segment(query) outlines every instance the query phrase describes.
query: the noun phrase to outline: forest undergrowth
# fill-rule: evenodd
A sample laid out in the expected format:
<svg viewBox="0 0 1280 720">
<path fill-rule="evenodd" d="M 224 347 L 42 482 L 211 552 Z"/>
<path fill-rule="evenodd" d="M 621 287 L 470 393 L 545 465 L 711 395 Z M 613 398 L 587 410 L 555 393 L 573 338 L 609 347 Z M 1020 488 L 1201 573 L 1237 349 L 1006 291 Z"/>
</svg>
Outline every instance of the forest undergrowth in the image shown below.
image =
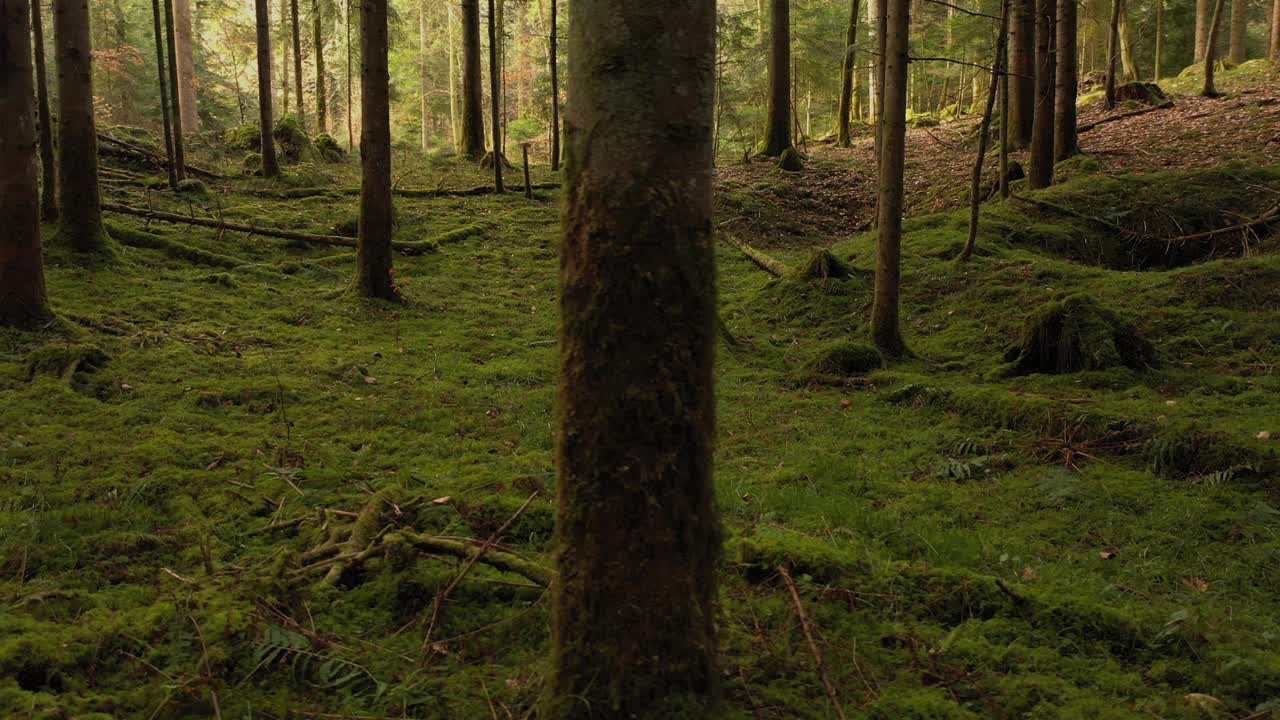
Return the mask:
<svg viewBox="0 0 1280 720">
<path fill-rule="evenodd" d="M 888 367 L 865 343 L 874 245 L 858 195 L 874 169 L 854 152 L 815 147 L 805 174 L 722 162 L 720 234 L 764 248 L 785 271 L 775 279 L 726 241 L 720 244 L 718 500 L 728 531 L 721 585 L 725 718 L 1263 718 L 1280 714 L 1280 240 L 1274 224 L 1250 224 L 1280 207 L 1280 150 L 1244 114 L 1275 113 L 1276 88 L 1242 70 L 1225 74 L 1224 126 L 1241 127 L 1241 158 L 1223 165 L 1128 175 L 1123 129 L 1158 112 L 1105 125 L 1113 151 L 1070 161 L 1065 185 L 985 205 L 975 258 L 957 264 L 967 225 L 963 190 L 938 177 L 938 204 L 919 203 L 904 238 L 903 328 L 912 358 Z M 0 334 L 0 716 L 8 718 L 530 718 L 543 681 L 554 508 L 553 458 L 558 210 L 551 172 L 535 166 L 536 196 L 466 194 L 487 183 L 483 172 L 454 160 L 397 153 L 396 241 L 416 244 L 395 260 L 404 305 L 359 301 L 348 291 L 354 261 L 347 249 L 107 214 L 119 245 L 112 264 L 85 269 L 54 245 L 48 255 L 50 293 L 62 320 L 42 333 Z M 111 161 L 106 202 L 336 237 L 352 232 L 357 168 L 310 157 L 279 180 L 206 179 L 175 196 L 147 168 Z M 244 154 L 211 137 L 191 143 L 196 160 L 231 175 Z"/>
</svg>

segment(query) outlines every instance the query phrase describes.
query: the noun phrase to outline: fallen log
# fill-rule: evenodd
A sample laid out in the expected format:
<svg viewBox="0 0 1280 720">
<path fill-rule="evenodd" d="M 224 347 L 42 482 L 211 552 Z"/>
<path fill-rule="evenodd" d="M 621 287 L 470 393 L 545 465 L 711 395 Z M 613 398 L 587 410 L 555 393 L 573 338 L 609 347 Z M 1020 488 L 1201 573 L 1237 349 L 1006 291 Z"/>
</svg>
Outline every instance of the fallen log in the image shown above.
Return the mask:
<svg viewBox="0 0 1280 720">
<path fill-rule="evenodd" d="M 115 149 L 99 146 L 101 152 L 140 159 L 162 168 L 167 168 L 169 163 L 168 159 L 142 147 L 99 132 L 98 137 L 100 142 L 116 145 Z M 209 179 L 219 180 L 226 179 L 226 176 L 192 165 L 184 165 L 188 173 Z"/>
<path fill-rule="evenodd" d="M 359 196 L 360 188 L 316 188 L 298 188 L 278 190 L 262 189 L 253 189 L 237 190 L 245 194 L 281 199 L 299 199 L 324 196 Z M 463 197 L 486 196 L 494 193 L 494 189 L 488 186 L 463 189 L 437 189 L 393 188 L 392 192 L 393 196 L 412 198 L 454 197 Z M 562 187 L 560 183 L 532 184 L 531 190 L 554 190 Z M 507 186 L 509 192 L 525 192 L 525 186 Z"/>
<path fill-rule="evenodd" d="M 1165 109 L 1173 107 L 1174 103 L 1170 100 L 1161 103 L 1157 105 L 1142 108 L 1105 117 L 1093 123 L 1084 124 L 1078 127 L 1077 134 L 1082 134 L 1090 131 L 1104 124 L 1141 115 L 1161 109 Z"/>
<path fill-rule="evenodd" d="M 719 236 L 742 252 L 746 257 L 763 270 L 776 278 L 780 278 L 789 272 L 789 267 L 768 255 L 722 232 Z"/>
<path fill-rule="evenodd" d="M 184 224 L 283 239 L 323 245 L 352 248 L 357 248 L 357 239 L 338 236 L 312 234 L 261 227 L 215 219 L 209 219 L 130 207 L 113 203 L 103 203 L 101 207 L 104 211 L 178 224 Z M 423 254 L 436 251 L 436 244 L 428 242 L 416 243 L 392 242 L 393 249 L 411 255 Z"/>
</svg>

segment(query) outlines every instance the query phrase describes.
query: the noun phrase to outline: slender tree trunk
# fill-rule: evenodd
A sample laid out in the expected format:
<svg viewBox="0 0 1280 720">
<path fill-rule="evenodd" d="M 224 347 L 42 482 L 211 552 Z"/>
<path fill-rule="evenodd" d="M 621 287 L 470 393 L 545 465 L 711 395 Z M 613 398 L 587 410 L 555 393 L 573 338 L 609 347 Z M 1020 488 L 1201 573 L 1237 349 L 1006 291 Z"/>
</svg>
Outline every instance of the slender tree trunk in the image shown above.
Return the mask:
<svg viewBox="0 0 1280 720">
<path fill-rule="evenodd" d="M 792 147 L 792 108 L 790 100 L 791 84 L 790 19 L 790 0 L 771 0 L 769 61 L 768 65 L 769 91 L 767 101 L 767 128 L 763 154 L 770 157 L 779 157 L 787 148 Z"/>
<path fill-rule="evenodd" d="M 291 30 L 294 68 L 294 78 L 297 102 L 296 103 L 296 116 L 300 125 L 305 129 L 306 125 L 305 106 L 303 83 L 303 61 L 298 0 L 290 0 L 290 8 Z"/>
<path fill-rule="evenodd" d="M 1229 54 L 1229 61 L 1234 65 L 1239 65 L 1247 61 L 1247 37 L 1248 9 L 1247 0 L 1232 0 L 1231 26 Z"/>
<path fill-rule="evenodd" d="M 26 0 L 0 0 L 0 156 L 0 253 L 0 326 L 32 328 L 52 319 L 44 275 L 36 149 L 37 142 L 33 57 L 31 34 L 33 5 Z"/>
<path fill-rule="evenodd" d="M 282 112 L 286 115 L 290 113 L 291 104 L 290 99 L 292 89 L 291 74 L 291 44 L 287 18 L 289 17 L 288 0 L 280 0 L 279 6 L 280 12 L 280 24 L 281 34 L 284 39 L 282 57 L 281 72 Z"/>
<path fill-rule="evenodd" d="M 482 104 L 482 81 L 479 0 L 461 0 L 461 8 L 463 36 L 463 79 L 462 138 L 461 155 L 472 160 L 480 160 L 485 153 L 485 137 Z"/>
<path fill-rule="evenodd" d="M 361 112 L 362 116 L 361 147 L 362 181 L 355 284 L 358 292 L 364 297 L 396 300 L 400 297 L 392 280 L 392 170 L 389 92 L 387 0 L 361 0 Z"/>
<path fill-rule="evenodd" d="M 1109 27 L 1110 29 L 1107 49 L 1108 61 L 1105 83 L 1105 105 L 1108 110 L 1114 109 L 1117 103 L 1117 66 L 1120 49 L 1120 39 L 1119 24 L 1122 11 L 1122 0 L 1112 0 L 1112 9 Z"/>
<path fill-rule="evenodd" d="M 418 60 L 420 95 L 421 138 L 421 148 L 425 153 L 429 148 L 429 102 L 430 80 L 427 61 L 428 40 L 427 25 L 427 0 L 421 0 L 419 6 L 419 55 Z"/>
<path fill-rule="evenodd" d="M 1008 54 L 1005 45 L 1007 35 L 1009 8 L 1009 0 L 1003 0 L 999 33 L 991 80 L 980 130 L 979 145 L 971 182 L 970 215 L 969 231 L 966 244 L 959 258 L 960 261 L 966 261 L 971 257 L 975 247 L 979 226 L 982 197 L 981 188 L 982 173 L 986 157 L 995 100 L 1001 79 L 1004 75 L 1004 65 L 1007 61 Z M 1071 4 L 1075 0 L 1064 0 L 1064 4 Z"/>
<path fill-rule="evenodd" d="M 1009 151 L 1010 107 L 1009 88 L 1010 84 L 1009 71 L 1009 59 L 1007 49 L 1009 32 L 1005 31 L 1006 56 L 1002 58 L 1000 90 L 1001 115 L 999 160 L 1000 164 L 1000 174 L 999 179 L 1001 196 L 1006 199 L 1010 196 L 1009 183 Z M 1014 0 L 1004 0 L 1010 7 Z M 1011 13 L 1013 8 L 1009 7 L 1007 11 Z"/>
<path fill-rule="evenodd" d="M 850 9 L 844 56 L 842 64 L 841 87 L 838 115 L 837 146 L 846 148 L 851 146 L 851 135 L 850 128 L 854 89 L 854 75 L 857 62 L 856 49 L 858 26 L 859 0 L 850 0 Z"/>
<path fill-rule="evenodd" d="M 1271 25 L 1269 54 L 1270 62 L 1273 67 L 1280 67 L 1280 0 L 1274 0 L 1272 5 L 1271 16 Z"/>
<path fill-rule="evenodd" d="M 1210 5 L 1210 0 L 1196 0 L 1195 39 L 1195 50 L 1194 61 L 1199 62 L 1203 61 L 1208 44 L 1209 30 L 1211 22 L 1212 5 Z"/>
<path fill-rule="evenodd" d="M 272 178 L 280 174 L 273 136 L 272 84 L 271 34 L 268 0 L 255 0 L 257 40 L 257 58 L 259 81 L 260 129 L 261 143 L 262 173 L 265 178 Z"/>
<path fill-rule="evenodd" d="M 493 143 L 493 156 L 495 191 L 499 194 L 505 192 L 503 173 L 504 156 L 503 150 L 503 135 L 500 117 L 500 81 L 501 69 L 497 22 L 498 18 L 495 9 L 494 0 L 488 0 L 489 15 L 488 20 L 490 75 L 491 118 Z"/>
<path fill-rule="evenodd" d="M 1036 102 L 1028 177 L 1030 187 L 1036 189 L 1048 187 L 1053 182 L 1056 68 L 1056 40 L 1057 0 L 1038 0 L 1036 28 Z"/>
<path fill-rule="evenodd" d="M 1036 0 L 1014 0 L 1011 19 L 1013 26 L 1010 66 L 1012 75 L 1010 82 L 1011 121 L 1010 134 L 1013 147 L 1022 148 L 1030 145 L 1036 104 L 1036 61 L 1035 52 Z"/>
<path fill-rule="evenodd" d="M 160 0 L 152 0 L 153 24 L 156 52 L 160 106 L 166 153 L 169 188 L 176 190 L 178 182 L 177 165 L 175 159 L 168 93 L 169 77 L 166 73 L 165 44 L 165 35 L 160 4 Z"/>
<path fill-rule="evenodd" d="M 346 9 L 346 120 L 348 135 L 348 149 L 354 149 L 354 124 L 353 89 L 352 48 L 351 33 L 352 23 L 351 0 L 347 0 Z"/>
<path fill-rule="evenodd" d="M 877 8 L 877 52 L 875 65 L 877 93 L 876 114 L 873 120 L 876 126 L 876 132 L 874 146 L 878 169 L 883 160 L 884 104 L 887 43 L 888 31 L 887 21 L 889 0 L 875 0 Z M 908 89 L 905 80 L 903 90 L 905 103 Z M 904 69 L 904 74 L 910 71 Z M 875 222 L 879 221 L 879 214 Z"/>
<path fill-rule="evenodd" d="M 42 172 L 41 219 L 47 222 L 55 222 L 58 217 L 57 184 L 57 164 L 56 153 L 53 137 L 53 118 L 50 110 L 42 12 L 40 0 L 31 0 L 31 24 L 34 41 L 34 53 L 36 94 L 38 113 L 38 131 Z"/>
<path fill-rule="evenodd" d="M 712 230 L 712 141 L 715 44 L 715 0 L 575 0 L 570 3 L 570 69 L 566 120 L 568 151 L 561 262 L 560 403 L 557 460 L 559 567 L 552 618 L 553 653 L 543 720 L 676 717 L 707 717 L 717 691 L 716 580 L 721 543 L 712 476 L 712 450 L 715 436 L 714 363 L 716 284 Z"/>
<path fill-rule="evenodd" d="M 1154 59 L 1153 77 L 1154 81 L 1158 83 L 1162 80 L 1162 67 L 1164 51 L 1164 18 L 1165 0 L 1155 0 L 1156 6 L 1155 54 Z"/>
<path fill-rule="evenodd" d="M 174 0 L 174 27 L 177 57 L 175 61 L 177 69 L 178 81 L 177 91 L 179 100 L 178 104 L 182 111 L 181 124 L 184 130 L 198 131 L 200 127 L 198 100 L 196 92 L 193 37 L 193 21 L 191 0 Z"/>
<path fill-rule="evenodd" d="M 877 47 L 875 56 L 867 73 L 868 91 L 868 121 L 876 126 L 876 134 L 878 139 L 880 96 L 879 97 L 881 59 L 883 51 L 883 25 L 882 21 L 884 0 L 867 0 L 867 21 L 870 38 L 875 42 Z"/>
<path fill-rule="evenodd" d="M 1054 157 L 1058 162 L 1079 153 L 1077 127 L 1078 59 L 1078 21 L 1076 0 L 1058 0 L 1058 11 L 1056 45 L 1057 58 L 1056 67 L 1056 119 L 1054 145 Z"/>
<path fill-rule="evenodd" d="M 910 0 L 889 0 L 887 4 L 884 63 L 881 144 L 879 150 L 879 191 L 877 211 L 879 232 L 875 269 L 875 284 L 871 323 L 871 335 L 874 343 L 887 357 L 900 357 L 905 350 L 899 327 L 900 265 L 904 200 L 904 175 L 910 15 Z"/>
<path fill-rule="evenodd" d="M 172 104 L 169 116 L 172 123 L 173 139 L 173 154 L 171 166 L 178 182 L 184 181 L 186 173 L 184 138 L 182 119 L 183 115 L 180 98 L 180 86 L 177 67 L 177 59 L 176 38 L 173 5 L 174 0 L 164 0 L 166 19 L 166 33 L 168 52 L 168 71 L 170 90 L 169 97 Z"/>
<path fill-rule="evenodd" d="M 496 0 L 496 15 L 494 7 L 490 8 L 490 26 L 496 25 L 496 37 L 491 38 L 491 42 L 496 42 L 497 51 L 496 70 L 498 81 L 497 90 L 493 95 L 498 98 L 499 114 L 501 130 L 495 130 L 494 135 L 495 152 L 501 149 L 500 155 L 505 159 L 506 155 L 507 128 L 506 121 L 507 98 L 505 70 L 506 65 L 505 46 L 505 31 L 504 0 Z M 491 73 L 496 65 L 491 64 Z"/>
<path fill-rule="evenodd" d="M 88 0 L 54 0 L 54 25 L 58 82 L 58 133 L 59 143 L 58 170 L 61 220 L 57 241 L 79 252 L 99 253 L 108 251 L 108 237 L 102 224 L 98 178 L 97 139 L 93 100 L 91 35 Z"/>
<path fill-rule="evenodd" d="M 1126 82 L 1133 82 L 1138 80 L 1141 76 L 1135 53 L 1135 44 L 1128 18 L 1128 6 L 1122 5 L 1122 10 L 1119 20 L 1119 31 L 1121 54 L 1121 64 Z"/>
<path fill-rule="evenodd" d="M 316 81 L 317 133 L 328 133 L 328 103 L 325 70 L 324 39 L 322 29 L 322 15 L 319 0 L 313 0 L 312 10 L 313 16 L 313 52 L 315 53 Z"/>
<path fill-rule="evenodd" d="M 447 6 L 448 39 L 449 87 L 451 138 L 455 154 L 460 154 L 462 145 L 460 110 L 458 94 L 457 47 L 457 39 L 456 20 L 454 16 L 455 6 L 451 1 Z"/>
<path fill-rule="evenodd" d="M 1201 94 L 1205 97 L 1215 97 L 1219 95 L 1215 86 L 1215 68 L 1217 56 L 1218 38 L 1225 7 L 1225 0 L 1216 0 L 1204 61 L 1204 86 Z"/>
<path fill-rule="evenodd" d="M 561 158 L 560 101 L 558 63 L 558 5 L 557 0 L 550 0 L 550 13 L 549 64 L 550 68 L 552 132 L 551 139 L 551 167 L 553 171 L 559 171 Z"/>
</svg>

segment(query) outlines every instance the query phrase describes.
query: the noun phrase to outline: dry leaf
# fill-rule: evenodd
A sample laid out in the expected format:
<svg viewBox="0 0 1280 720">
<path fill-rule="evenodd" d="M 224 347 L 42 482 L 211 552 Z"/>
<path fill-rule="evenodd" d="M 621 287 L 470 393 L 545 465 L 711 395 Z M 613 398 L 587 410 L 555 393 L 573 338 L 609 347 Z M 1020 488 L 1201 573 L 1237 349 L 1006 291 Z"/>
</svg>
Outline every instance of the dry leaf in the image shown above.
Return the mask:
<svg viewBox="0 0 1280 720">
<path fill-rule="evenodd" d="M 852 403 L 849 399 L 844 399 L 840 401 L 840 407 L 843 409 L 847 409 L 851 407 Z"/>
<path fill-rule="evenodd" d="M 1038 578 L 1038 572 L 1033 568 L 1029 566 L 1025 566 L 1021 573 L 1021 577 L 1025 580 L 1033 580 Z"/>
<path fill-rule="evenodd" d="M 1117 552 L 1110 550 L 1099 551 L 1099 558 L 1106 560 L 1113 559 L 1117 554 Z"/>
<path fill-rule="evenodd" d="M 1213 696 L 1202 693 L 1189 693 L 1184 696 L 1184 699 L 1202 708 L 1223 704 L 1221 700 Z"/>
<path fill-rule="evenodd" d="M 1167 406 L 1172 407 L 1177 406 L 1177 403 L 1178 404 L 1176 400 L 1169 400 L 1165 402 Z"/>
<path fill-rule="evenodd" d="M 1181 578 L 1183 583 L 1192 589 L 1198 592 L 1206 592 L 1209 590 L 1210 586 L 1209 582 L 1203 578 L 1196 576 L 1186 575 Z"/>
<path fill-rule="evenodd" d="M 1272 434 L 1268 431 L 1261 431 L 1256 434 L 1256 439 L 1264 441 L 1272 439 Z"/>
<path fill-rule="evenodd" d="M 373 377 L 365 377 L 364 380 L 365 384 L 370 385 L 374 385 L 378 383 L 377 379 Z"/>
<path fill-rule="evenodd" d="M 444 496 L 432 500 L 432 504 L 437 505 L 446 505 L 451 504 L 453 500 L 451 496 Z"/>
</svg>

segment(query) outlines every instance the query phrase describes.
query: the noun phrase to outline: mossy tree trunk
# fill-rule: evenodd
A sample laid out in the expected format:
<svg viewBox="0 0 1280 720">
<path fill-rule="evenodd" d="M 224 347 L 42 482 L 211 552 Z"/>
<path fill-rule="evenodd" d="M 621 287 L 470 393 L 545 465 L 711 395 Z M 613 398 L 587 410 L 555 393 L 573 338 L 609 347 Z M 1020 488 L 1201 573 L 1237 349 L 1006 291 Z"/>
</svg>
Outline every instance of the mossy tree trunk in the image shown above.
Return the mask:
<svg viewBox="0 0 1280 720">
<path fill-rule="evenodd" d="M 1012 19 L 1013 30 L 1011 48 L 1010 69 L 1010 144 L 1016 148 L 1025 148 L 1031 143 L 1036 101 L 1036 88 L 1035 79 L 1036 65 L 1035 50 L 1036 0 L 1014 0 Z"/>
<path fill-rule="evenodd" d="M 771 0 L 770 28 L 771 32 L 768 67 L 767 126 L 763 154 L 770 157 L 778 157 L 788 148 L 792 147 L 792 133 L 790 23 L 790 0 Z"/>
<path fill-rule="evenodd" d="M 1228 56 L 1230 63 L 1238 65 L 1247 61 L 1247 45 L 1248 9 L 1247 0 L 1232 0 L 1230 43 Z"/>
<path fill-rule="evenodd" d="M 264 177 L 271 178 L 279 175 L 279 166 L 273 137 L 272 82 L 271 35 L 268 0 L 255 0 L 259 94 L 262 173 Z"/>
<path fill-rule="evenodd" d="M 32 4 L 25 0 L 0 0 L 0 229 L 0 326 L 32 327 L 51 318 L 44 275 L 40 219 L 40 205 L 36 150 L 37 131 L 35 121 L 31 29 Z"/>
<path fill-rule="evenodd" d="M 175 61 L 178 79 L 176 91 L 182 113 L 181 119 L 182 127 L 187 130 L 198 131 L 200 126 L 197 97 L 195 89 L 195 73 L 194 62 L 192 0 L 174 0 L 174 24 L 176 55 Z"/>
<path fill-rule="evenodd" d="M 1218 37 L 1225 8 L 1225 0 L 1216 0 L 1204 60 L 1204 83 L 1201 95 L 1205 97 L 1216 97 L 1220 94 L 1216 90 L 1215 81 L 1215 68 L 1218 51 Z"/>
<path fill-rule="evenodd" d="M 391 136 L 389 108 L 389 86 L 387 0 L 361 0 L 361 110 L 362 122 L 361 145 L 362 181 L 357 253 L 356 288 L 365 297 L 393 300 L 399 298 L 392 277 L 392 213 Z"/>
<path fill-rule="evenodd" d="M 303 61 L 298 0 L 290 0 L 289 6 L 291 25 L 291 33 L 294 69 L 294 79 L 297 102 L 296 103 L 296 116 L 300 126 L 305 129 L 306 121 L 303 82 Z"/>
<path fill-rule="evenodd" d="M 488 0 L 488 20 L 491 115 L 491 132 L 493 140 L 493 157 L 495 193 L 505 192 L 503 173 L 505 158 L 503 152 L 503 129 L 501 124 L 500 107 L 502 66 L 500 58 L 499 35 L 501 31 L 499 24 L 501 20 L 500 14 L 496 12 L 494 0 Z"/>
<path fill-rule="evenodd" d="M 716 327 L 712 188 L 715 34 L 715 0 L 575 0 L 570 4 L 566 176 L 560 285 L 560 429 L 557 449 L 559 574 L 554 599 L 552 664 L 542 716 L 546 720 L 585 720 L 589 718 L 670 718 L 675 707 L 705 718 L 717 691 L 716 578 L 721 539 L 712 480 L 714 425 L 713 362 Z"/>
<path fill-rule="evenodd" d="M 324 47 L 325 43 L 322 28 L 322 16 L 320 0 L 313 0 L 312 10 L 313 30 L 313 51 L 315 55 L 316 83 L 317 133 L 328 133 L 328 105 Z"/>
<path fill-rule="evenodd" d="M 900 357 L 905 349 L 899 326 L 900 267 L 904 197 L 904 178 L 910 12 L 910 0 L 888 0 L 885 21 L 885 44 L 879 160 L 879 190 L 877 210 L 878 239 L 875 269 L 875 284 L 871 323 L 872 341 L 886 357 Z"/>
<path fill-rule="evenodd" d="M 851 146 L 851 119 L 854 91 L 854 76 L 856 64 L 856 47 L 858 30 L 859 0 L 850 0 L 850 11 L 846 36 L 844 57 L 842 62 L 841 83 L 838 117 L 837 146 L 846 148 Z"/>
<path fill-rule="evenodd" d="M 1057 0 L 1038 0 L 1036 23 L 1036 99 L 1031 150 L 1029 159 L 1028 180 L 1031 188 L 1045 188 L 1052 184 L 1054 160 L 1056 59 L 1055 51 L 1057 10 Z"/>
<path fill-rule="evenodd" d="M 46 222 L 55 222 L 58 216 L 57 183 L 57 163 L 55 146 L 53 138 L 53 118 L 50 110 L 42 12 L 41 0 L 31 0 L 31 24 L 34 47 L 36 94 L 38 114 L 38 132 L 40 151 L 42 180 L 41 197 L 41 218 Z"/>
<path fill-rule="evenodd" d="M 1055 102 L 1056 116 L 1054 146 L 1054 159 L 1060 162 L 1079 153 L 1077 124 L 1078 62 L 1078 16 L 1076 0 L 1058 0 L 1058 15 L 1056 33 L 1056 97 Z"/>
<path fill-rule="evenodd" d="M 97 253 L 108 251 L 108 238 L 102 223 L 98 177 L 97 139 L 94 108 L 92 57 L 88 0 L 54 0 L 54 23 L 58 80 L 58 112 L 59 139 L 58 170 L 61 221 L 57 240 L 79 252 Z"/>
<path fill-rule="evenodd" d="M 463 47 L 463 64 L 462 133 L 460 155 L 472 160 L 480 160 L 485 153 L 485 136 L 482 103 L 482 84 L 479 0 L 461 0 Z"/>
<path fill-rule="evenodd" d="M 165 38 L 160 0 L 152 0 L 153 28 L 156 50 L 158 85 L 160 97 L 160 106 L 166 153 L 168 182 L 172 189 L 177 189 L 178 177 L 174 154 L 172 128 L 170 113 L 171 109 L 168 98 L 169 80 L 166 70 L 167 63 L 165 57 Z"/>
<path fill-rule="evenodd" d="M 168 69 L 171 110 L 169 114 L 173 133 L 173 151 L 170 164 L 172 172 L 178 182 L 184 181 L 186 172 L 183 130 L 183 113 L 180 96 L 177 63 L 177 47 L 175 33 L 175 21 L 173 9 L 174 0 L 164 0 L 166 19 L 166 38 L 168 50 Z"/>
</svg>

